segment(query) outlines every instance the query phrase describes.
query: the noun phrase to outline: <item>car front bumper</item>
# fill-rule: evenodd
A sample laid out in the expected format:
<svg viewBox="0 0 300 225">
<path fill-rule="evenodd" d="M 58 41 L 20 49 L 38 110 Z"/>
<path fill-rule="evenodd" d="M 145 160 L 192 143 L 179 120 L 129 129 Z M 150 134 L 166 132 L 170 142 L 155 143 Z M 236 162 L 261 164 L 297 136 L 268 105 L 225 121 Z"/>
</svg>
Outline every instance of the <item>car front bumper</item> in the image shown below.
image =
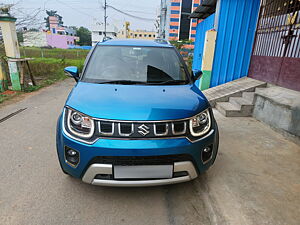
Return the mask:
<svg viewBox="0 0 300 225">
<path fill-rule="evenodd" d="M 115 180 L 97 179 L 96 176 L 98 174 L 102 174 L 113 175 L 113 164 L 93 164 L 89 166 L 82 179 L 83 182 L 95 185 L 108 186 L 130 187 L 139 186 L 152 186 L 172 184 L 184 182 L 189 181 L 197 177 L 197 172 L 192 162 L 188 161 L 182 162 L 175 162 L 173 170 L 175 172 L 182 172 L 184 171 L 188 173 L 183 176 L 170 178 L 166 179 L 152 179 L 130 180 Z"/>
<path fill-rule="evenodd" d="M 196 178 L 198 174 L 205 171 L 214 163 L 218 149 L 218 129 L 216 123 L 214 123 L 210 132 L 199 140 L 193 143 L 185 138 L 164 139 L 150 140 L 131 140 L 109 139 L 99 139 L 93 144 L 86 144 L 75 140 L 69 137 L 63 132 L 59 118 L 57 130 L 57 150 L 60 164 L 64 172 L 74 177 L 79 178 L 84 182 L 95 185 L 110 186 L 150 186 L 171 184 L 189 181 Z M 114 166 L 117 165 L 124 165 L 151 165 L 154 167 L 157 165 L 173 165 L 173 177 L 160 179 L 159 178 L 151 179 L 114 179 Z M 76 150 L 80 155 L 80 160 L 76 167 L 69 164 L 65 158 L 65 147 Z M 213 152 L 211 158 L 203 163 L 201 156 L 203 149 L 209 146 L 212 146 Z M 104 175 L 108 175 L 109 179 L 96 178 L 99 174 Z M 179 172 L 184 172 L 179 176 L 175 176 Z"/>
</svg>

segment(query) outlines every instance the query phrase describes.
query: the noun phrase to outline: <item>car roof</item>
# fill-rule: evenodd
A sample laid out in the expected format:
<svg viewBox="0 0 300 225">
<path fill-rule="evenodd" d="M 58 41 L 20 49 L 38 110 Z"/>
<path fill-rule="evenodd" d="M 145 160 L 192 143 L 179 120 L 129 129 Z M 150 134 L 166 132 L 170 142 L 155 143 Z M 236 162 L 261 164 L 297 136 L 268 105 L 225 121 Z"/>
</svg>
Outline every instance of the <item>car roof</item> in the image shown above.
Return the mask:
<svg viewBox="0 0 300 225">
<path fill-rule="evenodd" d="M 171 44 L 166 41 L 162 40 L 156 40 L 158 41 L 152 40 L 148 40 L 130 39 L 113 39 L 102 42 L 98 42 L 97 46 L 98 45 L 103 46 L 103 45 L 108 46 L 131 46 L 156 47 L 167 47 L 171 48 L 173 47 Z"/>
</svg>

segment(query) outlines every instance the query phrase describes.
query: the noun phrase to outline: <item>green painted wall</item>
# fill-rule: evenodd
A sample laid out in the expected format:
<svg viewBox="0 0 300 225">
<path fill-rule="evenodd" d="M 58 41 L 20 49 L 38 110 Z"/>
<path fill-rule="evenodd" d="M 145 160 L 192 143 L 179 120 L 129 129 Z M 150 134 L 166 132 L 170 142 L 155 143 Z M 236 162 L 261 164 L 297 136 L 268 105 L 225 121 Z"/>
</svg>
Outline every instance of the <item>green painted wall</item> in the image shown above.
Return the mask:
<svg viewBox="0 0 300 225">
<path fill-rule="evenodd" d="M 205 90 L 209 88 L 210 87 L 211 75 L 211 71 L 203 70 L 203 72 L 202 70 L 203 74 L 200 81 L 200 90 Z"/>
<path fill-rule="evenodd" d="M 16 91 L 20 91 L 21 89 L 20 81 L 19 77 L 19 73 L 18 69 L 17 64 L 16 62 L 12 62 L 8 61 L 9 68 L 11 81 L 12 85 L 12 89 Z"/>
</svg>

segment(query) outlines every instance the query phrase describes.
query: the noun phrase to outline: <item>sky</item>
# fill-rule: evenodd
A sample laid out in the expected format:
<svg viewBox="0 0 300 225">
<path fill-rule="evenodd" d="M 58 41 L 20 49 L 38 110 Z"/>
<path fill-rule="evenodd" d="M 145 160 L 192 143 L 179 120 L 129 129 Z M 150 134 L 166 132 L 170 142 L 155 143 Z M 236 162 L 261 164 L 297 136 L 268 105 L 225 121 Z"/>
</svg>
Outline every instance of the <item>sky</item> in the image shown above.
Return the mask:
<svg viewBox="0 0 300 225">
<path fill-rule="evenodd" d="M 96 22 L 103 22 L 104 10 L 103 8 L 104 0 L 3 0 L 0 2 L 7 4 L 16 4 L 13 11 L 15 16 L 30 14 L 37 12 L 39 10 L 41 11 L 38 17 L 39 23 L 44 22 L 43 18 L 47 17 L 46 10 L 56 10 L 58 14 L 63 17 L 64 26 L 83 26 L 91 29 Z M 126 20 L 131 23 L 130 29 L 137 29 L 156 30 L 154 25 L 161 0 L 107 0 L 107 4 L 125 12 L 143 18 L 152 19 L 151 21 L 134 18 L 124 15 L 108 7 L 107 11 L 108 23 L 116 26 L 120 29 Z"/>
</svg>

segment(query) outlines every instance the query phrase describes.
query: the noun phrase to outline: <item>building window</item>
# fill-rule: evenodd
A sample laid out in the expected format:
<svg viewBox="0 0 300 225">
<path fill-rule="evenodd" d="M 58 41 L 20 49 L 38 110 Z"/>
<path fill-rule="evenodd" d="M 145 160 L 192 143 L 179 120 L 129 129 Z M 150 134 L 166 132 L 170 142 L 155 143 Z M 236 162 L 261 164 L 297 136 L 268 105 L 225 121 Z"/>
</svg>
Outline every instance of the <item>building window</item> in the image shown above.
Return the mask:
<svg viewBox="0 0 300 225">
<path fill-rule="evenodd" d="M 150 33 L 149 35 L 150 39 L 152 36 Z"/>
<path fill-rule="evenodd" d="M 139 34 L 139 37 L 142 37 L 142 34 Z"/>
<path fill-rule="evenodd" d="M 179 22 L 179 18 L 171 18 L 170 21 L 173 22 Z"/>
<path fill-rule="evenodd" d="M 68 46 L 69 45 L 69 41 L 67 41 Z"/>
<path fill-rule="evenodd" d="M 179 28 L 179 26 L 172 26 L 171 24 L 170 29 L 174 29 L 178 30 Z"/>
<path fill-rule="evenodd" d="M 172 1 L 171 6 L 180 6 L 180 2 L 173 2 Z"/>
<path fill-rule="evenodd" d="M 102 35 L 102 32 L 100 30 L 99 35 Z"/>
<path fill-rule="evenodd" d="M 144 34 L 144 37 L 147 37 L 147 34 Z"/>
<path fill-rule="evenodd" d="M 137 37 L 137 34 L 136 34 L 133 36 Z"/>
<path fill-rule="evenodd" d="M 155 34 L 153 36 L 155 39 Z"/>
<path fill-rule="evenodd" d="M 171 14 L 180 14 L 180 11 L 176 10 L 171 10 Z"/>
</svg>

